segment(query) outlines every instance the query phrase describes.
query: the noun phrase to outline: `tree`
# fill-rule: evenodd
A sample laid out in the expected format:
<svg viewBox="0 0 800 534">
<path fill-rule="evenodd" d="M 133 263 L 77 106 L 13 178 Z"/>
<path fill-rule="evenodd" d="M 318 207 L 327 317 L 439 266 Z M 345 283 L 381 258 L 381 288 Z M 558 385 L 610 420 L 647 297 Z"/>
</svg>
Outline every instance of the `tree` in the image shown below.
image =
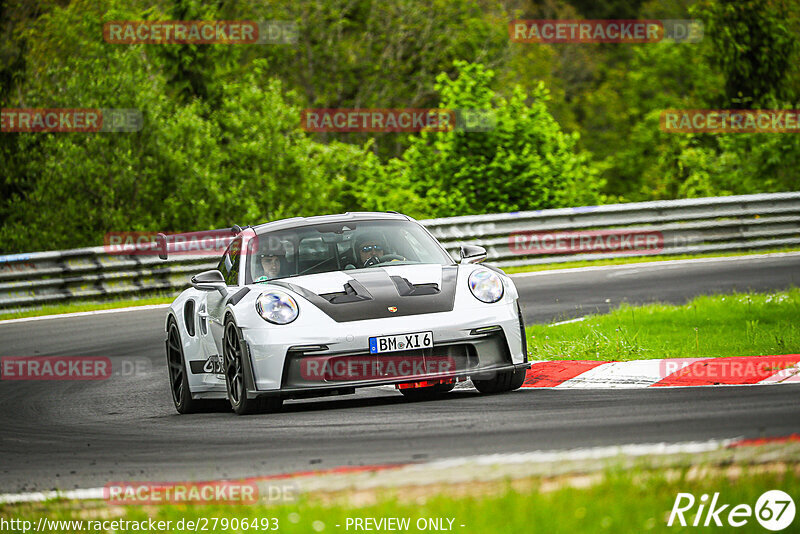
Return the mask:
<svg viewBox="0 0 800 534">
<path fill-rule="evenodd" d="M 724 75 L 724 98 L 717 104 L 723 108 L 755 108 L 772 105 L 776 101 L 795 101 L 799 95 L 794 87 L 789 84 L 789 73 L 796 64 L 798 22 L 796 16 L 797 5 L 784 0 L 704 0 L 692 11 L 706 20 L 706 34 L 713 43 L 712 64 L 719 67 Z M 791 13 L 790 6 L 794 6 L 795 13 Z"/>
<path fill-rule="evenodd" d="M 411 140 L 411 145 L 401 158 L 394 159 L 386 165 L 384 180 L 364 183 L 361 199 L 365 206 L 377 209 L 400 209 L 417 216 L 443 216 L 514 211 L 591 204 L 602 201 L 598 191 L 601 184 L 587 154 L 576 151 L 577 134 L 565 134 L 546 109 L 547 92 L 541 83 L 531 96 L 517 88 L 509 99 L 497 96 L 490 88 L 494 73 L 479 64 L 457 61 L 453 64 L 459 75 L 451 80 L 444 72 L 437 77 L 436 89 L 440 95 L 440 108 L 456 110 L 491 110 L 497 124 L 487 132 L 455 130 L 447 132 L 424 132 Z"/>
<path fill-rule="evenodd" d="M 14 133 L 15 150 L 23 155 L 28 185 L 22 193 L 4 204 L 7 216 L 0 232 L 0 249 L 7 251 L 42 250 L 101 244 L 104 232 L 133 230 L 182 231 L 224 227 L 236 223 L 259 223 L 272 218 L 339 211 L 338 191 L 358 170 L 358 164 L 373 157 L 360 147 L 342 143 L 319 144 L 299 128 L 300 97 L 272 78 L 265 60 L 252 61 L 246 75 L 226 74 L 215 81 L 221 106 L 199 97 L 182 98 L 170 91 L 169 70 L 162 67 L 165 59 L 148 45 L 108 46 L 96 37 L 108 16 L 134 20 L 141 15 L 118 10 L 109 12 L 92 0 L 84 0 L 42 16 L 28 29 L 30 74 L 19 89 L 21 107 L 135 108 L 142 111 L 145 123 L 141 131 L 129 133 Z"/>
</svg>

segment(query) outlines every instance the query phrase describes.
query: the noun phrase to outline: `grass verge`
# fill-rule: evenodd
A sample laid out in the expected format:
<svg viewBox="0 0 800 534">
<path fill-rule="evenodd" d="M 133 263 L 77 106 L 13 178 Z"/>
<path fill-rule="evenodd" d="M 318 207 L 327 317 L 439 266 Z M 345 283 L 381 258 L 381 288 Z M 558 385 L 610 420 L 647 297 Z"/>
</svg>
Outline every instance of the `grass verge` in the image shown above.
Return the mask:
<svg viewBox="0 0 800 534">
<path fill-rule="evenodd" d="M 527 328 L 529 354 L 532 359 L 568 359 L 627 360 L 684 357 L 714 357 L 792 354 L 800 352 L 800 289 L 793 288 L 786 291 L 763 293 L 741 293 L 698 297 L 685 305 L 652 304 L 640 306 L 622 305 L 608 314 L 587 316 L 585 321 L 558 325 L 534 325 Z"/>
<path fill-rule="evenodd" d="M 0 518 L 28 520 L 35 526 L 41 517 L 52 520 L 81 520 L 83 528 L 56 529 L 51 526 L 50 531 L 88 531 L 93 522 L 116 519 L 170 521 L 169 532 L 195 531 L 186 521 L 200 521 L 207 531 L 218 532 L 265 531 L 251 526 L 277 525 L 279 531 L 289 533 L 354 532 L 353 520 L 397 518 L 408 520 L 408 532 L 418 532 L 430 520 L 438 521 L 449 531 L 486 534 L 516 532 L 590 533 L 679 532 L 697 531 L 696 527 L 667 526 L 668 518 L 678 493 L 691 493 L 699 500 L 701 495 L 719 493 L 719 505 L 731 504 L 721 518 L 724 522 L 733 505 L 744 504 L 754 508 L 760 495 L 769 490 L 780 489 L 794 496 L 800 495 L 800 481 L 797 462 L 776 462 L 767 465 L 715 467 L 696 466 L 671 470 L 609 469 L 592 480 L 577 476 L 559 483 L 540 477 L 501 481 L 498 485 L 478 491 L 474 485 L 456 483 L 435 494 L 428 493 L 405 499 L 396 489 L 380 495 L 377 500 L 359 504 L 353 491 L 344 499 L 325 502 L 311 495 L 302 497 L 298 502 L 273 506 L 143 506 L 111 507 L 102 502 L 58 502 L 0 506 Z M 736 532 L 765 532 L 754 516 Z M 696 505 L 684 515 L 690 526 L 698 509 Z M 115 532 L 134 532 L 132 528 L 115 528 Z M 241 520 L 246 520 L 249 528 L 242 528 Z M 723 522 L 722 532 L 732 528 Z"/>
<path fill-rule="evenodd" d="M 0 320 L 63 314 L 70 313 L 111 309 L 130 307 L 171 303 L 175 299 L 175 295 L 170 296 L 160 296 L 138 299 L 124 299 L 104 301 L 78 302 L 48 305 L 33 309 L 18 311 L 0 312 Z"/>
</svg>

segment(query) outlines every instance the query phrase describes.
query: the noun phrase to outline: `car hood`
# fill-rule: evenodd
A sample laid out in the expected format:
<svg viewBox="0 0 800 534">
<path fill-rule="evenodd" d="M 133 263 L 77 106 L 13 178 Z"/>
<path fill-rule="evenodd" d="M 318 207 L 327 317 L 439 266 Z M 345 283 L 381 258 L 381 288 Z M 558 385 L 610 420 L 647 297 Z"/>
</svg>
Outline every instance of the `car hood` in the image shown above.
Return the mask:
<svg viewBox="0 0 800 534">
<path fill-rule="evenodd" d="M 453 309 L 458 269 L 456 265 L 446 266 L 431 264 L 419 265 L 407 265 L 385 266 L 301 276 L 272 281 L 264 285 L 277 286 L 291 290 L 309 301 L 337 322 L 344 322 L 376 318 L 391 317 L 448 311 Z"/>
</svg>

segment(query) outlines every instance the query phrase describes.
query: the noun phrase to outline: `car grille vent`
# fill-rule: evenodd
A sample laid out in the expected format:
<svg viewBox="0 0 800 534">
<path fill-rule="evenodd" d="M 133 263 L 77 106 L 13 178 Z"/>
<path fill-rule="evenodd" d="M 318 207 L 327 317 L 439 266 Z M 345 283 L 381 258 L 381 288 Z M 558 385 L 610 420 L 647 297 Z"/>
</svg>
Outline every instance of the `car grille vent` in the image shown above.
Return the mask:
<svg viewBox="0 0 800 534">
<path fill-rule="evenodd" d="M 398 292 L 402 296 L 417 296 L 438 294 L 440 290 L 437 284 L 433 283 L 419 284 L 413 284 L 403 277 L 397 276 L 390 276 Z"/>
<path fill-rule="evenodd" d="M 351 280 L 344 284 L 344 292 L 339 292 L 320 294 L 320 296 L 332 304 L 338 304 L 355 302 L 367 300 L 372 300 L 371 294 L 360 284 L 354 280 Z"/>
</svg>

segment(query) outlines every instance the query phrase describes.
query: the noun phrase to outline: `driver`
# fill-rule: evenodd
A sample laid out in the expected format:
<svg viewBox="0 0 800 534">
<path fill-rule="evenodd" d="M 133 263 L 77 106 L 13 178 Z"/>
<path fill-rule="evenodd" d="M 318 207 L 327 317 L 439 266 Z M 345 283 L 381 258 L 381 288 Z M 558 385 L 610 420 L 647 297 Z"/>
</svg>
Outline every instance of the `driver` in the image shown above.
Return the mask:
<svg viewBox="0 0 800 534">
<path fill-rule="evenodd" d="M 360 260 L 360 266 L 365 267 L 379 263 L 385 252 L 385 247 L 382 240 L 379 236 L 372 234 L 367 234 L 360 237 L 356 242 L 356 251 Z"/>
<path fill-rule="evenodd" d="M 272 279 L 281 276 L 282 268 L 286 255 L 285 250 L 281 242 L 275 239 L 268 239 L 266 245 L 256 254 L 257 266 L 257 270 L 260 266 L 261 275 L 256 277 L 256 281 Z"/>
</svg>

